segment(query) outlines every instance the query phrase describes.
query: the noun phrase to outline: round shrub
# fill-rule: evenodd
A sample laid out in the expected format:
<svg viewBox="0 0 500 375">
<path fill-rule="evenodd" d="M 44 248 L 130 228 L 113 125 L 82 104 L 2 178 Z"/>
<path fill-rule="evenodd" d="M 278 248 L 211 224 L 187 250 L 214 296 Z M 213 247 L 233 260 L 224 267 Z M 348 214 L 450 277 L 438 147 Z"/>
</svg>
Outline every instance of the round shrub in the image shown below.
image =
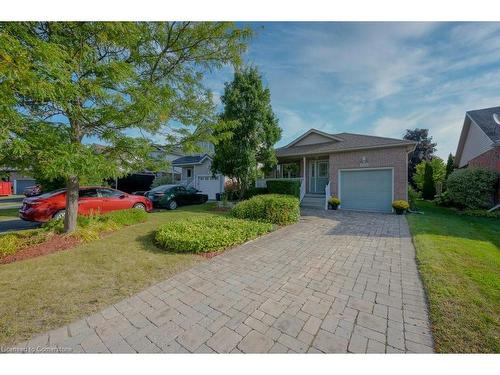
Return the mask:
<svg viewBox="0 0 500 375">
<path fill-rule="evenodd" d="M 492 172 L 484 169 L 476 168 L 466 168 L 457 170 L 451 173 L 446 182 L 447 190 L 449 197 L 455 205 L 461 208 L 474 209 L 487 208 L 492 205 L 492 199 L 495 188 L 497 176 Z"/>
<path fill-rule="evenodd" d="M 409 205 L 407 201 L 403 200 L 395 200 L 394 202 L 393 200 L 392 206 L 395 210 L 404 211 L 408 209 L 409 207 Z"/>
<path fill-rule="evenodd" d="M 328 203 L 333 206 L 339 206 L 341 202 L 340 199 L 334 196 L 333 196 L 328 199 Z"/>
<path fill-rule="evenodd" d="M 268 194 L 255 196 L 248 200 L 239 203 L 231 210 L 231 215 L 237 218 L 254 220 L 281 225 L 286 225 L 295 223 L 299 220 L 300 214 L 299 199 L 289 195 Z"/>
<path fill-rule="evenodd" d="M 163 225 L 155 232 L 155 241 L 161 247 L 170 251 L 181 252 L 192 252 L 196 253 L 217 251 L 225 248 L 243 243 L 265 233 L 270 232 L 273 228 L 272 224 L 257 222 L 226 217 L 209 216 L 200 218 L 176 220 Z"/>
</svg>

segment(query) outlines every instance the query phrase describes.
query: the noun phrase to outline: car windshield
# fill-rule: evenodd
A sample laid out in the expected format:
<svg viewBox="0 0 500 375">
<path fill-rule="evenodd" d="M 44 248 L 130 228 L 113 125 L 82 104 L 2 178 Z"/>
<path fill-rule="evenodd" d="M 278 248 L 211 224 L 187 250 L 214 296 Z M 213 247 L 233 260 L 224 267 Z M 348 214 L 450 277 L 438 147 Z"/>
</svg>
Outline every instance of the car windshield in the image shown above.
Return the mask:
<svg viewBox="0 0 500 375">
<path fill-rule="evenodd" d="M 49 198 L 56 195 L 66 191 L 66 189 L 62 188 L 64 189 L 59 189 L 49 192 L 39 195 L 35 198 L 40 198 L 44 199 L 45 198 Z"/>
<path fill-rule="evenodd" d="M 162 185 L 157 187 L 156 187 L 150 190 L 152 192 L 164 192 L 176 186 L 177 185 Z"/>
</svg>

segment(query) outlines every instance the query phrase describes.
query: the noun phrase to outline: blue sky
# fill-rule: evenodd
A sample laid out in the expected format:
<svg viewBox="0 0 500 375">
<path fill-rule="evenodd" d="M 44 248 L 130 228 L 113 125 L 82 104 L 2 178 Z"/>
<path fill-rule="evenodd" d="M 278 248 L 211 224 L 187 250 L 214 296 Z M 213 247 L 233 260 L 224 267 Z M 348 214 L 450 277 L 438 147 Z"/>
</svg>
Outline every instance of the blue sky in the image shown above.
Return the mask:
<svg viewBox="0 0 500 375">
<path fill-rule="evenodd" d="M 283 136 L 278 146 L 285 144 L 312 127 L 328 132 L 351 132 L 401 138 L 406 128 L 427 127 L 437 143 L 438 155 L 445 158 L 449 152 L 455 153 L 465 111 L 500 105 L 500 23 L 351 23 L 341 22 L 319 23 L 258 23 L 242 24 L 253 28 L 255 32 L 244 61 L 258 67 L 271 91 L 272 105 L 283 129 Z M 232 79 L 232 70 L 227 68 L 207 78 L 207 85 L 214 91 L 217 100 L 222 93 L 224 82 Z"/>
</svg>

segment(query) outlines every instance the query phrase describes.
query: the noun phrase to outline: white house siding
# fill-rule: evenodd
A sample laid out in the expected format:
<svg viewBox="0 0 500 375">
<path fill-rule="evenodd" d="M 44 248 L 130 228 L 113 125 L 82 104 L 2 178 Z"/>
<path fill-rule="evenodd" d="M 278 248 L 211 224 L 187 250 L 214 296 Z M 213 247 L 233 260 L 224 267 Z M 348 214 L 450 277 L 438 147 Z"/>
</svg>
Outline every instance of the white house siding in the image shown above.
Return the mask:
<svg viewBox="0 0 500 375">
<path fill-rule="evenodd" d="M 469 161 L 482 154 L 492 148 L 492 142 L 490 138 L 482 131 L 478 125 L 471 121 L 471 122 L 462 153 L 459 163 L 459 167 L 462 167 L 468 164 Z"/>
</svg>

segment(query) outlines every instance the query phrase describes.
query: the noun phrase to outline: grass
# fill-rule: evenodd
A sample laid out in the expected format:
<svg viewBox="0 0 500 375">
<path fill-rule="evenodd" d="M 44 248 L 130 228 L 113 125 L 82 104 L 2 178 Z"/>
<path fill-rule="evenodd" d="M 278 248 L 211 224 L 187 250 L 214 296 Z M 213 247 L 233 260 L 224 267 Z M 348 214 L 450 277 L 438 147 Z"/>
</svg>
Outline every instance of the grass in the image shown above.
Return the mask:
<svg viewBox="0 0 500 375">
<path fill-rule="evenodd" d="M 417 260 L 429 300 L 430 314 L 437 352 L 480 353 L 500 353 L 500 219 L 476 217 L 461 215 L 450 209 L 438 207 L 428 202 L 419 202 L 418 205 L 425 215 L 407 215 L 417 252 Z"/>
<path fill-rule="evenodd" d="M 3 209 L 0 208 L 0 221 L 5 221 L 18 219 L 19 217 L 19 208 L 15 208 Z"/>
<path fill-rule="evenodd" d="M 191 206 L 173 211 L 163 211 L 150 214 L 147 222 L 126 227 L 118 230 L 100 240 L 84 244 L 70 250 L 0 266 L 0 345 L 10 345 L 27 339 L 37 334 L 63 325 L 99 310 L 191 266 L 197 262 L 202 261 L 201 257 L 191 254 L 175 254 L 158 249 L 153 242 L 153 232 L 160 225 L 173 220 L 206 216 L 217 214 L 209 210 L 214 205 L 206 204 L 197 206 Z"/>
</svg>

